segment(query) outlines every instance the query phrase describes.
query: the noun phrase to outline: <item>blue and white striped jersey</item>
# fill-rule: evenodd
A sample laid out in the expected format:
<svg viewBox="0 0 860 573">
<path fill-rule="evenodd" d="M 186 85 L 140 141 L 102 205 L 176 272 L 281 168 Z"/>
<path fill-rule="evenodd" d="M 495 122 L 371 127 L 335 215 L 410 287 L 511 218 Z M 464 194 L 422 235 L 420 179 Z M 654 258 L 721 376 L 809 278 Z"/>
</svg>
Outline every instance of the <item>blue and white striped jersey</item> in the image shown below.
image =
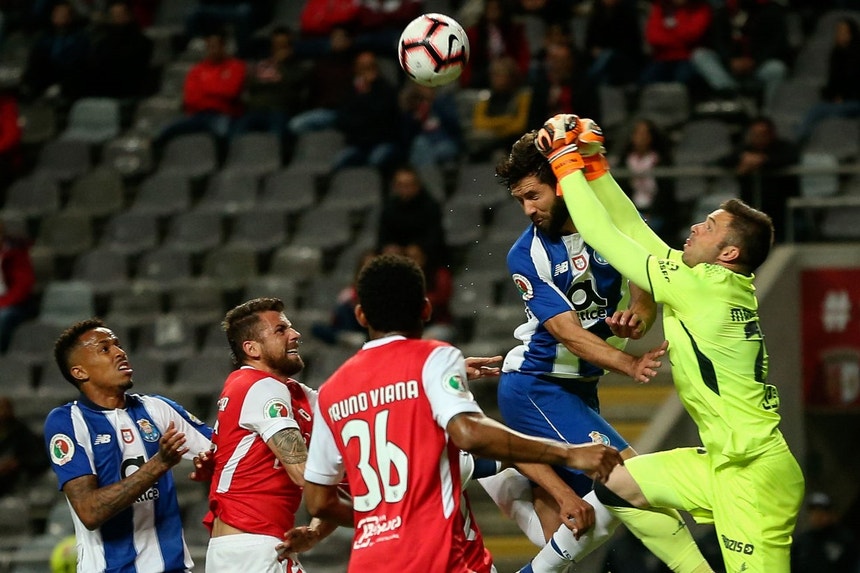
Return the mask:
<svg viewBox="0 0 860 573">
<path fill-rule="evenodd" d="M 572 310 L 576 312 L 583 327 L 619 349 L 624 349 L 627 340 L 613 336 L 604 319 L 614 313 L 617 308 L 626 308 L 629 301 L 629 290 L 627 281 L 584 241 L 578 233 L 551 239 L 533 224 L 514 243 L 508 254 L 507 263 L 511 276 L 525 303 L 526 321 L 514 331 L 514 337 L 523 342 L 508 353 L 503 364 L 503 372 L 516 372 L 565 378 L 588 378 L 603 375 L 604 370 L 579 358 L 570 352 L 549 333 L 544 326 L 545 321 L 561 313 Z"/>
<path fill-rule="evenodd" d="M 61 489 L 70 480 L 87 475 L 96 475 L 99 488 L 112 484 L 131 474 L 159 451 L 159 440 L 171 421 L 186 435 L 186 445 L 189 449 L 188 458 L 210 447 L 211 429 L 176 403 L 163 397 L 127 393 L 125 409 L 104 409 L 82 396 L 75 401 L 53 409 L 47 418 L 44 430 L 48 452 Z M 116 573 L 162 573 L 187 571 L 194 565 L 184 541 L 177 496 L 172 472 L 167 472 L 130 507 L 123 510 L 94 531 L 87 530 L 70 505 L 78 547 L 78 571 Z"/>
</svg>

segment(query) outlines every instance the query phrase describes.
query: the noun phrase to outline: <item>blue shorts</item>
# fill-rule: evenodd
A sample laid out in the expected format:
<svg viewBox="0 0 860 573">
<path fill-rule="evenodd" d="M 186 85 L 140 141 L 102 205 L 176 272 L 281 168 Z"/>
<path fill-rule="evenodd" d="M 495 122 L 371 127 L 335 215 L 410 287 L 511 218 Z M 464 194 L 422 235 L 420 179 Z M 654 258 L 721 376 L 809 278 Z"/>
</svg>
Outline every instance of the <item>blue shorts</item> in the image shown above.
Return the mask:
<svg viewBox="0 0 860 573">
<path fill-rule="evenodd" d="M 574 444 L 602 442 L 622 451 L 630 446 L 620 435 L 599 413 L 597 398 L 596 382 L 556 379 L 515 372 L 504 372 L 501 376 L 498 388 L 498 403 L 504 422 L 513 429 L 528 435 L 553 439 Z M 592 490 L 593 484 L 591 479 L 578 470 L 559 466 L 553 466 L 556 472 L 578 495 L 583 496 Z"/>
</svg>

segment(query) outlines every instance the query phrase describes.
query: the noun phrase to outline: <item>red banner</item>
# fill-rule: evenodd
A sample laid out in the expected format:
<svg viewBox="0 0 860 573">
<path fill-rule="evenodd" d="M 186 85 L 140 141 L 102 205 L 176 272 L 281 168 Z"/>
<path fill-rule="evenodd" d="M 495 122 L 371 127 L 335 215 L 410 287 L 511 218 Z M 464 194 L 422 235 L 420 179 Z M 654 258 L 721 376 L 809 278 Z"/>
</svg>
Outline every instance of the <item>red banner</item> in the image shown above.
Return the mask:
<svg viewBox="0 0 860 573">
<path fill-rule="evenodd" d="M 802 337 L 804 396 L 807 405 L 824 405 L 838 407 L 860 407 L 860 269 L 815 269 L 803 271 L 801 279 Z"/>
</svg>

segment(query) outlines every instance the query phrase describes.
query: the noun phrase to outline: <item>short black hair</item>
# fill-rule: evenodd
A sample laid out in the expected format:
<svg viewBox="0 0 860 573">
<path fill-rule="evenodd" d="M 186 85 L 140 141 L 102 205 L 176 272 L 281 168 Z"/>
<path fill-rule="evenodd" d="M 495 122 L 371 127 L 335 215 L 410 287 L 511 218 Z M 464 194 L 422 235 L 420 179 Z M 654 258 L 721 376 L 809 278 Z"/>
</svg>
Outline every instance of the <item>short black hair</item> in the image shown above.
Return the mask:
<svg viewBox="0 0 860 573">
<path fill-rule="evenodd" d="M 422 328 L 422 314 L 426 295 L 425 278 L 422 270 L 412 259 L 400 255 L 386 254 L 373 257 L 360 271 L 356 286 L 359 303 L 368 322 L 373 329 L 380 332 L 413 332 Z"/>
<path fill-rule="evenodd" d="M 532 175 L 536 176 L 540 182 L 555 188 L 557 184 L 557 179 L 546 159 L 534 145 L 537 132 L 533 130 L 523 135 L 518 141 L 513 144 L 510 154 L 497 164 L 495 172 L 499 182 L 509 190 L 523 179 Z"/>
<path fill-rule="evenodd" d="M 267 311 L 284 312 L 284 304 L 282 300 L 274 297 L 263 297 L 249 300 L 228 311 L 221 325 L 226 334 L 227 340 L 231 350 L 231 359 L 236 366 L 243 364 L 247 358 L 242 346 L 246 340 L 259 340 L 259 332 L 258 328 L 260 321 L 259 314 Z"/>
<path fill-rule="evenodd" d="M 54 344 L 54 358 L 64 378 L 71 383 L 77 388 L 79 388 L 79 381 L 72 376 L 70 372 L 70 358 L 71 354 L 79 345 L 81 337 L 86 333 L 99 328 L 106 327 L 105 323 L 99 318 L 90 318 L 76 323 L 62 332 Z"/>
<path fill-rule="evenodd" d="M 733 244 L 740 248 L 740 255 L 737 263 L 746 273 L 753 273 L 767 258 L 774 241 L 774 227 L 771 217 L 765 213 L 751 207 L 739 199 L 734 198 L 723 202 L 719 207 L 732 215 L 729 225 L 729 235 L 727 239 L 727 244 Z"/>
</svg>

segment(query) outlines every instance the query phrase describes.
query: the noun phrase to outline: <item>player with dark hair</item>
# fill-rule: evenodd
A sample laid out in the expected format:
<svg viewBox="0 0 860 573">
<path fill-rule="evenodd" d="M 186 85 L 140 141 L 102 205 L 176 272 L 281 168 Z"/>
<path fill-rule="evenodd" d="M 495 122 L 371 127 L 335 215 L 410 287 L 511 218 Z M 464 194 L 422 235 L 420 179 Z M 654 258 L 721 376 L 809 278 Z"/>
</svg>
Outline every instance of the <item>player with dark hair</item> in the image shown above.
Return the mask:
<svg viewBox="0 0 860 573">
<path fill-rule="evenodd" d="M 524 301 L 527 320 L 513 332 L 522 343 L 507 353 L 498 390 L 498 401 L 503 418 L 511 428 L 527 434 L 571 442 L 600 441 L 618 448 L 625 460 L 637 454 L 624 439 L 599 413 L 598 382 L 607 370 L 623 374 L 642 384 L 651 381 L 665 351 L 664 344 L 639 357 L 623 352 L 628 338 L 640 338 L 656 318 L 656 305 L 650 294 L 631 284 L 580 236 L 562 199 L 556 195 L 557 180 L 545 157 L 534 146 L 536 131 L 523 135 L 512 147 L 510 155 L 499 163 L 495 173 L 533 222 L 514 243 L 507 256 L 508 270 Z M 545 547 L 529 567 L 540 573 L 565 570 L 572 560 L 579 561 L 610 537 L 619 523 L 595 497 L 590 476 L 570 468 L 537 464 L 518 464 L 518 469 L 532 481 L 532 495 L 538 520 L 533 519 L 530 510 L 512 513 L 531 541 Z M 676 572 L 711 571 L 676 510 L 662 512 L 641 513 L 638 519 L 648 522 L 643 542 Z M 494 500 L 504 509 L 511 506 L 510 493 L 522 489 L 521 478 L 511 469 L 480 481 Z"/>
<path fill-rule="evenodd" d="M 312 421 L 312 414 L 317 392 L 291 378 L 305 366 L 298 350 L 300 335 L 285 315 L 283 302 L 276 298 L 256 298 L 239 305 L 229 311 L 222 323 L 236 368 L 228 377 L 218 400 L 218 419 L 212 439 L 214 447 L 214 472 L 209 493 L 210 513 L 204 521 L 212 530 L 207 555 L 207 572 L 234 571 L 240 561 L 248 571 L 304 571 L 296 555 L 284 549 L 285 565 L 279 562 L 278 546 L 285 532 L 294 528 L 295 516 L 302 498 L 303 476 Z M 300 534 L 306 550 L 333 531 L 336 526 L 315 520 L 307 527 L 297 528 L 291 535 Z"/>
<path fill-rule="evenodd" d="M 471 571 L 487 573 L 494 568 L 471 512 L 467 496 L 461 494 L 460 449 L 489 459 L 554 463 L 578 467 L 600 479 L 622 460 L 615 449 L 601 444 L 574 445 L 522 435 L 485 416 L 467 388 L 467 367 L 461 352 L 447 343 L 421 339 L 422 329 L 433 309 L 426 297 L 423 273 L 413 260 L 400 256 L 384 255 L 374 258 L 362 269 L 357 282 L 358 299 L 357 318 L 368 329 L 371 340 L 321 387 L 314 420 L 313 437 L 305 472 L 305 498 L 310 514 L 356 528 L 349 571 Z M 346 472 L 353 497 L 352 504 L 338 497 L 337 484 Z M 415 542 L 422 539 L 432 539 L 432 543 Z"/>
<path fill-rule="evenodd" d="M 55 343 L 54 356 L 63 376 L 82 392 L 77 400 L 51 410 L 45 424 L 46 447 L 61 489 L 70 503 L 77 542 L 79 571 L 133 571 L 147 573 L 190 570 L 194 565 L 183 538 L 180 510 L 171 469 L 184 457 L 192 459 L 190 452 L 203 452 L 210 448 L 211 429 L 177 404 L 164 397 L 127 393 L 132 387 L 133 371 L 126 353 L 114 333 L 100 319 L 89 319 L 75 324 L 63 332 Z"/>
<path fill-rule="evenodd" d="M 596 485 L 597 497 L 639 536 L 636 522 L 628 519 L 639 508 L 672 507 L 690 512 L 698 521 L 715 523 L 727 571 L 788 572 L 791 537 L 803 497 L 804 477 L 779 428 L 779 390 L 767 381 L 768 359 L 758 314 L 753 273 L 767 258 L 773 239 L 773 227 L 770 217 L 734 198 L 693 226 L 682 250 L 670 249 L 640 218 L 633 204 L 613 179 L 602 151 L 602 133 L 592 121 L 565 114 L 550 119 L 539 132 L 534 144 L 549 160 L 572 218 L 583 237 L 628 278 L 653 294 L 656 301 L 663 304 L 663 327 L 669 346 L 674 382 L 681 401 L 697 425 L 704 447 L 693 447 L 639 456 L 616 468 L 606 485 Z"/>
</svg>

